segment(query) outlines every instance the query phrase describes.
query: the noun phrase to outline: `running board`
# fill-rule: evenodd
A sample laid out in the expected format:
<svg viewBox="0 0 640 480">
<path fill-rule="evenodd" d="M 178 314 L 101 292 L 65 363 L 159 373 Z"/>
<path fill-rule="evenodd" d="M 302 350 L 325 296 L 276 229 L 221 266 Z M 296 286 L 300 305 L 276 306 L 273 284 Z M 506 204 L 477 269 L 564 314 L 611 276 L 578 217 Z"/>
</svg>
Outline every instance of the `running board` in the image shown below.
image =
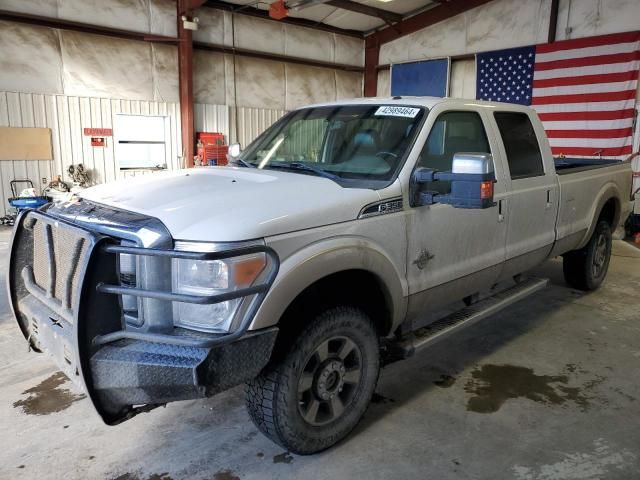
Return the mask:
<svg viewBox="0 0 640 480">
<path fill-rule="evenodd" d="M 431 345 L 447 336 L 490 316 L 546 287 L 549 281 L 545 278 L 531 278 L 521 282 L 492 296 L 451 314 L 425 327 L 416 330 L 393 346 L 394 354 L 404 358 L 412 356 L 416 351 Z"/>
</svg>

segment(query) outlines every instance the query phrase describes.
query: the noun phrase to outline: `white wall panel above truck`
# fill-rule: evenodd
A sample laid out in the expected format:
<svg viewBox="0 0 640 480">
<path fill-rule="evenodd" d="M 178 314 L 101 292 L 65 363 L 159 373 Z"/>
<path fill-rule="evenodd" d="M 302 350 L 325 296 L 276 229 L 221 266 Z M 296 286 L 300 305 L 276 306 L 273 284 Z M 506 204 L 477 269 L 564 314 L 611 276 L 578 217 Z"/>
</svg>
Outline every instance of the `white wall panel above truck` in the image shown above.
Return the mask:
<svg viewBox="0 0 640 480">
<path fill-rule="evenodd" d="M 450 91 L 448 96 L 456 98 L 461 98 L 476 99 L 476 71 L 475 58 L 470 58 L 468 59 L 455 59 L 451 61 L 450 79 L 449 86 Z"/>
<path fill-rule="evenodd" d="M 638 30 L 640 28 L 638 20 L 640 19 L 640 3 L 636 0 L 561 0 L 558 15 L 557 39 L 577 38 Z"/>
<path fill-rule="evenodd" d="M 4 10 L 29 14 L 114 28 L 169 36 L 175 36 L 177 27 L 176 22 L 176 4 L 174 0 L 49 0 L 3 0 L 0 5 L 0 10 Z"/>
<path fill-rule="evenodd" d="M 149 100 L 153 99 L 153 79 L 151 69 L 151 49 L 149 44 L 93 35 L 89 42 L 86 34 L 68 31 L 62 31 L 61 37 L 64 89 L 66 94 L 85 96 L 145 99 Z M 120 64 L 120 68 L 113 67 Z"/>
<path fill-rule="evenodd" d="M 550 0 L 495 0 L 486 4 L 389 43 L 382 45 L 380 55 L 380 64 L 386 64 L 432 58 L 461 55 L 504 48 L 540 43 L 546 41 L 548 29 L 548 19 L 550 15 Z"/>
<path fill-rule="evenodd" d="M 273 54 L 286 55 L 306 59 L 362 67 L 364 63 L 364 40 L 314 29 L 276 22 L 270 20 L 239 14 L 233 16 L 228 12 L 205 7 L 197 10 L 196 15 L 199 19 L 199 28 L 193 35 L 194 41 L 232 47 L 234 40 L 237 48 Z"/>
<path fill-rule="evenodd" d="M 0 73 L 0 90 L 23 91 L 52 94 L 61 93 L 63 89 L 62 76 L 62 61 L 59 40 L 59 32 L 53 29 L 29 26 L 8 22 L 0 21 Z"/>
</svg>

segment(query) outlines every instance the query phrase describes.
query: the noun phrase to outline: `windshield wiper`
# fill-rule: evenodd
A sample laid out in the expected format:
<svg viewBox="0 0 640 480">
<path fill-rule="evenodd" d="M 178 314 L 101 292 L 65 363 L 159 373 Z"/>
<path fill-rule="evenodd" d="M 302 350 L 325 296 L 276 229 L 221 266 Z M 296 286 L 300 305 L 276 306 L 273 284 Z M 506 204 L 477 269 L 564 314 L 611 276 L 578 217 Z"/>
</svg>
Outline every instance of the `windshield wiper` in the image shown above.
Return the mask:
<svg viewBox="0 0 640 480">
<path fill-rule="evenodd" d="M 336 181 L 342 180 L 340 179 L 342 178 L 337 175 L 332 174 L 323 170 L 309 165 L 304 163 L 298 162 L 291 162 L 289 163 L 270 163 L 268 167 L 294 170 L 310 172 L 316 175 Z"/>
<path fill-rule="evenodd" d="M 248 168 L 256 168 L 256 166 L 238 157 L 236 157 L 230 162 L 233 164 L 238 164 Z"/>
</svg>

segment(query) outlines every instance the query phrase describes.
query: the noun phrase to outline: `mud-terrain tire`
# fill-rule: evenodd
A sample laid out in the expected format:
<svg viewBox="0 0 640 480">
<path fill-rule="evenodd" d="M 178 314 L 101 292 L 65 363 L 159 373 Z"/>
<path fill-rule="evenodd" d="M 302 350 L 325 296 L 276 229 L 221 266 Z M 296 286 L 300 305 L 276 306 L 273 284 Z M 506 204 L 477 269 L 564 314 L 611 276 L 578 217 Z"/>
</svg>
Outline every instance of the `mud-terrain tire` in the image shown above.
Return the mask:
<svg viewBox="0 0 640 480">
<path fill-rule="evenodd" d="M 612 243 L 612 235 L 610 225 L 605 221 L 599 221 L 587 245 L 581 249 L 569 252 L 563 256 L 563 271 L 565 279 L 568 285 L 574 288 L 585 291 L 591 291 L 597 289 L 603 281 L 607 273 L 611 255 Z"/>
<path fill-rule="evenodd" d="M 311 454 L 327 449 L 348 435 L 356 426 L 368 407 L 376 386 L 380 368 L 379 340 L 376 329 L 371 320 L 362 310 L 353 307 L 339 306 L 329 308 L 316 316 L 296 337 L 284 356 L 267 366 L 260 375 L 246 385 L 245 396 L 248 413 L 259 430 L 273 441 L 291 452 L 304 455 Z"/>
</svg>

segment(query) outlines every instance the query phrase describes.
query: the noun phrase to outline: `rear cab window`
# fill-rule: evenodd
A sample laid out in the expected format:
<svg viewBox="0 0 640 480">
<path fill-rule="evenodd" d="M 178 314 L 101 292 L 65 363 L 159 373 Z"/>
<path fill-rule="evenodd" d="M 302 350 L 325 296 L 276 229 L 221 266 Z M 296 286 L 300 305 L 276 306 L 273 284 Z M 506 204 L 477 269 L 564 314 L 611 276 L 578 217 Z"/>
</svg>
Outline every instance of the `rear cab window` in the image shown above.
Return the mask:
<svg viewBox="0 0 640 480">
<path fill-rule="evenodd" d="M 545 175 L 542 156 L 537 136 L 530 118 L 526 113 L 518 112 L 494 112 L 494 117 L 496 121 L 504 147 L 512 180 L 541 176 Z"/>
</svg>

